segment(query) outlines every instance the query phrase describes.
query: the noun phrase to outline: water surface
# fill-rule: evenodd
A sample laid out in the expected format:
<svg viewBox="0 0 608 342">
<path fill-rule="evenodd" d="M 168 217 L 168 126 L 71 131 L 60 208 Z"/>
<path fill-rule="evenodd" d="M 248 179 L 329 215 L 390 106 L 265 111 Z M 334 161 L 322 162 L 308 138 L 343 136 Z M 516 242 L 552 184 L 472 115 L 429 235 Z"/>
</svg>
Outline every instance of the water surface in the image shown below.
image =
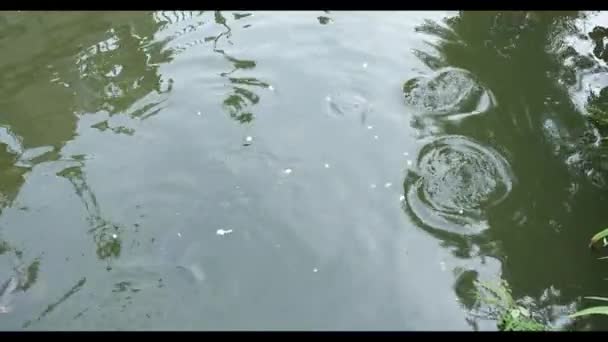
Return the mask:
<svg viewBox="0 0 608 342">
<path fill-rule="evenodd" d="M 7 284 L 0 300 L 0 329 L 317 329 L 494 330 L 496 323 L 479 315 L 473 298 L 474 280 L 508 280 L 515 297 L 529 302 L 543 321 L 559 328 L 570 324 L 563 315 L 587 304 L 581 296 L 607 294 L 602 279 L 607 266 L 586 248 L 589 237 L 608 221 L 605 174 L 608 167 L 597 139 L 599 132 L 587 121 L 587 103 L 600 103 L 606 88 L 606 56 L 601 25 L 606 13 L 392 12 L 207 12 L 7 13 L 0 15 L 0 44 L 4 50 L 0 66 L 0 285 Z M 584 320 L 576 328 L 605 329 L 605 319 Z"/>
</svg>

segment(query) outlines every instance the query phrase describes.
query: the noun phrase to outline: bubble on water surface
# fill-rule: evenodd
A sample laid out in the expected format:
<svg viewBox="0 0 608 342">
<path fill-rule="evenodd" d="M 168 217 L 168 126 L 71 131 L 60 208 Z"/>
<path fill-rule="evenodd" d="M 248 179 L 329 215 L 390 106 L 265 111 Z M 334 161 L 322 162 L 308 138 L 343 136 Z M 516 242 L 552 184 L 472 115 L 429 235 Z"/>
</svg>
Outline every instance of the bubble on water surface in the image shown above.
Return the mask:
<svg viewBox="0 0 608 342">
<path fill-rule="evenodd" d="M 477 114 L 485 112 L 494 106 L 495 102 L 494 97 L 490 91 L 479 84 L 473 75 L 466 70 L 454 68 L 445 68 L 432 75 L 416 77 L 404 82 L 403 89 L 406 103 L 414 108 L 422 114 L 427 114 L 437 116 L 457 116 Z"/>
<path fill-rule="evenodd" d="M 465 235 L 477 234 L 489 227 L 485 215 L 487 209 L 498 204 L 506 198 L 511 191 L 513 180 L 513 174 L 507 161 L 496 151 L 489 147 L 485 147 L 470 139 L 462 136 L 451 135 L 438 138 L 422 148 L 417 163 L 417 171 L 409 175 L 404 184 L 408 205 L 406 209 L 426 226 Z"/>
<path fill-rule="evenodd" d="M 246 136 L 243 143 L 243 146 L 247 146 L 251 145 L 253 141 L 253 137 L 251 136 Z"/>
</svg>

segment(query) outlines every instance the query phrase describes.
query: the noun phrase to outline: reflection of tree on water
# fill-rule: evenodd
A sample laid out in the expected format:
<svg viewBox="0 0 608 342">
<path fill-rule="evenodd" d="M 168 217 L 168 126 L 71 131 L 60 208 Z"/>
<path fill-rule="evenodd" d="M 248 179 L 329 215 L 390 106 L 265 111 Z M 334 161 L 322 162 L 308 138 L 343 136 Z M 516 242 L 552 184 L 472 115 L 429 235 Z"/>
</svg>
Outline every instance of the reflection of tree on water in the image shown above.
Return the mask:
<svg viewBox="0 0 608 342">
<path fill-rule="evenodd" d="M 151 13 L 140 12 L 124 13 L 3 13 L 0 17 L 7 19 L 0 22 L 0 44 L 11 49 L 6 49 L 0 64 L 0 104 L 2 108 L 0 124 L 9 128 L 21 145 L 22 153 L 49 146 L 53 153 L 46 152 L 27 164 L 33 168 L 37 163 L 59 160 L 62 147 L 74 137 L 79 116 L 99 112 L 106 112 L 111 118 L 94 124 L 92 128 L 120 134 L 134 134 L 133 128 L 112 125 L 111 115 L 120 114 L 134 120 L 143 120 L 159 112 L 166 92 L 171 90 L 171 80 L 165 82 L 159 72 L 160 65 L 171 60 L 172 50 L 165 48 L 167 41 L 155 41 L 154 36 L 162 24 L 156 21 Z M 84 161 L 80 159 L 80 165 L 65 169 L 60 174 L 71 182 L 84 206 L 93 232 L 99 258 L 117 257 L 120 253 L 120 239 L 113 236 L 119 227 L 102 218 L 98 204 L 83 172 Z M 0 175 L 0 189 L 3 203 L 8 206 L 24 182 L 23 175 L 29 169 L 19 166 L 20 158 L 0 152 L 0 164 L 6 164 Z"/>
<path fill-rule="evenodd" d="M 259 96 L 250 89 L 254 87 L 268 88 L 269 84 L 258 80 L 252 77 L 229 77 L 234 73 L 241 70 L 249 70 L 255 68 L 256 62 L 252 60 L 246 60 L 238 59 L 226 53 L 223 49 L 219 49 L 217 45 L 221 38 L 225 37 L 228 43 L 233 44 L 229 39 L 232 33 L 231 29 L 228 25 L 226 19 L 219 11 L 215 11 L 215 22 L 219 25 L 221 25 L 227 29 L 215 37 L 208 38 L 213 41 L 213 50 L 221 55 L 232 64 L 233 70 L 221 74 L 222 77 L 226 77 L 232 85 L 232 92 L 223 102 L 224 107 L 232 118 L 242 123 L 248 123 L 254 120 L 254 115 L 250 108 L 258 103 L 260 100 Z M 247 14 L 234 15 L 235 20 L 247 17 Z"/>
<path fill-rule="evenodd" d="M 90 188 L 87 182 L 86 177 L 82 170 L 83 166 L 81 165 L 66 168 L 57 174 L 69 180 L 74 187 L 76 193 L 81 200 L 87 213 L 87 219 L 91 228 L 89 232 L 93 234 L 95 242 L 97 246 L 97 256 L 101 259 L 105 259 L 113 257 L 116 258 L 120 256 L 121 248 L 121 241 L 119 236 L 121 228 L 118 225 L 114 224 L 103 218 L 98 204 L 95 195 Z"/>
<path fill-rule="evenodd" d="M 21 292 L 25 292 L 36 282 L 40 265 L 40 258 L 37 257 L 33 260 L 29 260 L 22 251 L 0 237 L 0 314 L 12 311 L 12 301 L 14 296 Z M 25 174 L 31 169 L 24 165 L 20 165 L 22 152 L 22 147 L 19 140 L 14 137 L 9 130 L 5 130 L 3 138 L 10 140 L 1 142 L 0 143 L 0 215 L 4 209 L 12 206 L 20 188 L 25 181 Z"/>
<path fill-rule="evenodd" d="M 86 282 L 86 278 L 82 278 L 59 299 L 55 302 L 47 306 L 47 307 L 34 321 L 30 320 L 26 321 L 22 326 L 22 328 L 27 328 L 34 322 L 38 322 L 48 314 L 52 312 L 57 306 L 65 301 L 70 297 L 82 289 Z"/>
<path fill-rule="evenodd" d="M 600 26 L 595 26 L 592 31 L 589 35 L 589 37 L 594 43 L 593 53 L 597 58 L 602 60 L 608 64 L 608 47 L 604 42 L 608 36 L 608 28 Z"/>
<path fill-rule="evenodd" d="M 608 37 L 608 28 L 600 26 L 595 26 L 587 33 L 588 39 L 592 42 L 593 47 L 591 52 L 577 50 L 571 46 L 565 48 L 561 56 L 564 63 L 560 76 L 564 83 L 582 95 L 580 100 L 578 109 L 585 113 L 594 128 L 584 136 L 579 156 L 575 162 L 580 169 L 584 170 L 596 185 L 603 188 L 608 187 L 608 84 L 605 79 L 608 74 L 608 50 L 604 42 Z M 584 34 L 575 30 L 579 35 Z"/>
<path fill-rule="evenodd" d="M 25 292 L 32 287 L 37 280 L 40 266 L 40 257 L 36 258 L 28 264 L 24 259 L 23 252 L 12 246 L 7 242 L 0 239 L 0 258 L 7 258 L 2 262 L 7 261 L 8 267 L 12 268 L 12 271 L 3 271 L 2 278 L 0 278 L 0 314 L 5 313 L 9 313 L 12 309 L 12 298 L 20 292 Z"/>
<path fill-rule="evenodd" d="M 78 99 L 83 101 L 80 109 L 84 112 L 88 111 L 95 112 L 103 110 L 111 114 L 124 113 L 134 117 L 146 118 L 158 112 L 159 101 L 148 103 L 144 113 L 138 108 L 128 113 L 134 103 L 153 92 L 160 94 L 171 90 L 171 80 L 165 85 L 158 72 L 159 65 L 171 61 L 171 50 L 163 50 L 167 42 L 151 42 L 155 30 L 154 21 L 149 17 L 147 21 L 139 21 L 140 25 L 122 25 L 114 27 L 107 31 L 107 38 L 85 49 L 78 55 L 77 64 L 79 71 L 78 90 L 88 96 L 79 95 Z"/>
<path fill-rule="evenodd" d="M 0 105 L 3 109 L 1 123 L 9 126 L 19 136 L 23 138 L 24 147 L 39 146 L 51 146 L 58 150 L 74 136 L 78 115 L 106 111 L 111 115 L 117 113 L 127 114 L 133 118 L 145 118 L 159 111 L 162 99 L 152 93 L 161 95 L 166 89 L 170 89 L 170 82 L 163 81 L 158 72 L 159 65 L 170 61 L 171 50 L 164 50 L 165 42 L 157 42 L 152 39 L 159 26 L 150 13 L 31 13 L 2 14 L 9 19 L 6 27 L 0 27 L 0 44 L 11 49 L 5 48 L 0 66 Z M 2 32 L 16 30 L 20 33 L 6 36 Z"/>
<path fill-rule="evenodd" d="M 0 183 L 0 215 L 3 209 L 11 206 L 20 188 L 25 181 L 24 176 L 29 170 L 28 168 L 16 165 L 18 162 L 18 158 L 13 152 L 15 151 L 10 151 L 10 147 L 4 143 L 0 143 L 0 179 L 2 180 Z"/>
<path fill-rule="evenodd" d="M 25 180 L 25 175 L 40 163 L 60 160 L 62 147 L 75 137 L 79 116 L 105 111 L 110 116 L 120 114 L 130 120 L 143 120 L 160 112 L 166 92 L 171 90 L 171 80 L 165 81 L 159 73 L 160 64 L 171 61 L 172 50 L 165 48 L 167 42 L 153 40 L 161 24 L 155 21 L 151 13 L 60 13 L 13 13 L 5 12 L 0 15 L 0 45 L 4 48 L 0 64 L 0 211 L 11 206 Z M 41 256 L 30 258 L 26 245 L 22 250 L 0 236 L 0 309 L 9 311 L 21 294 L 35 286 L 40 268 L 45 264 Z M 101 259 L 119 257 L 121 248 L 120 227 L 107 221 L 101 213 L 93 191 L 88 184 L 84 171 L 84 161 L 80 159 L 80 164 L 64 170 L 59 174 L 70 181 L 85 208 L 96 248 L 96 254 Z M 120 134 L 134 134 L 133 127 L 114 126 L 111 118 L 94 124 L 92 128 Z M 40 320 L 84 286 L 83 278 L 58 301 L 48 306 L 35 321 Z M 27 327 L 34 321 L 27 321 L 23 327 Z"/>
<path fill-rule="evenodd" d="M 214 52 L 220 55 L 232 65 L 232 69 L 228 71 L 220 73 L 220 76 L 228 80 L 231 86 L 231 91 L 222 102 L 223 108 L 229 114 L 231 118 L 241 123 L 249 123 L 253 121 L 255 116 L 253 112 L 252 107 L 258 104 L 260 100 L 260 96 L 253 91 L 254 87 L 265 88 L 269 88 L 270 85 L 253 77 L 246 77 L 234 76 L 240 72 L 253 70 L 256 66 L 256 61 L 237 58 L 233 56 L 220 46 L 224 42 L 229 45 L 233 45 L 231 39 L 233 32 L 232 27 L 228 24 L 229 18 L 220 11 L 214 11 L 212 21 L 223 29 L 216 35 L 208 36 L 202 39 L 197 39 L 181 44 L 172 50 L 176 53 L 180 53 L 193 46 L 205 43 L 212 43 Z M 177 23 L 181 21 L 190 20 L 197 16 L 203 16 L 203 12 L 196 13 L 178 12 L 171 13 L 163 12 L 159 12 L 154 15 L 157 21 L 164 23 Z M 188 25 L 169 37 L 166 41 L 178 39 L 187 34 L 197 30 L 206 23 L 202 20 L 198 20 L 192 24 Z M 252 13 L 232 13 L 232 17 L 233 21 L 241 20 L 252 16 Z M 251 24 L 245 24 L 242 28 L 247 28 Z"/>
<path fill-rule="evenodd" d="M 572 29 L 570 21 L 577 18 L 577 13 L 487 12 L 464 12 L 446 19 L 443 24 L 429 21 L 417 29 L 432 38 L 431 50 L 414 52 L 432 70 L 454 67 L 469 71 L 494 94 L 497 106 L 482 114 L 455 121 L 445 120 L 441 117 L 427 117 L 416 122 L 439 127 L 434 133 L 462 135 L 474 139 L 483 145 L 494 147 L 507 159 L 517 179 L 508 197 L 499 205 L 486 209 L 490 229 L 474 236 L 465 236 L 432 227 L 422 226 L 460 257 L 490 256 L 502 261 L 502 275 L 512 284 L 515 297 L 530 296 L 542 302 L 545 310 L 551 310 L 552 305 L 568 305 L 587 293 L 601 293 L 601 283 L 597 275 L 605 269 L 595 264 L 585 248 L 588 238 L 608 221 L 601 191 L 586 180 L 584 176 L 573 172 L 566 163 L 565 156 L 580 145 L 580 137 L 590 130 L 583 116 L 575 112 L 566 89 L 557 80 L 562 69 L 559 58 L 546 48 L 560 38 L 559 32 Z M 472 281 L 461 281 L 458 286 L 472 289 Z M 412 185 L 412 178 L 408 177 L 404 185 L 406 193 Z M 562 267 L 563 273 L 554 272 L 555 267 Z M 581 286 L 576 288 L 571 285 L 572 280 Z M 549 265 L 566 262 L 566 265 Z M 582 217 L 586 225 L 581 226 Z M 406 212 L 412 216 L 406 205 Z"/>
</svg>

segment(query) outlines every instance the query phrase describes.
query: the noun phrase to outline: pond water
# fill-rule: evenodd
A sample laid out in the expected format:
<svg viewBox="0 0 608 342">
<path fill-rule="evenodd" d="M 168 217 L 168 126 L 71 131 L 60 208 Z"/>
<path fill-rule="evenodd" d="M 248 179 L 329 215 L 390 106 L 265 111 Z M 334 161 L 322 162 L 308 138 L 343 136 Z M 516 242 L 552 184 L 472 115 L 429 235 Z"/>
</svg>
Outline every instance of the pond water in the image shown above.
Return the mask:
<svg viewBox="0 0 608 342">
<path fill-rule="evenodd" d="M 495 330 L 496 322 L 479 314 L 474 295 L 475 281 L 507 280 L 515 297 L 527 302 L 544 322 L 556 328 L 605 329 L 608 322 L 602 317 L 571 322 L 566 315 L 591 304 L 582 296 L 608 296 L 605 280 L 608 266 L 586 247 L 591 236 L 608 223 L 606 174 L 608 166 L 600 132 L 587 120 L 589 103 L 608 104 L 607 14 L 600 12 L 563 13 L 477 12 L 206 12 L 7 12 L 0 14 L 0 253 L 0 330 L 231 329 Z"/>
</svg>

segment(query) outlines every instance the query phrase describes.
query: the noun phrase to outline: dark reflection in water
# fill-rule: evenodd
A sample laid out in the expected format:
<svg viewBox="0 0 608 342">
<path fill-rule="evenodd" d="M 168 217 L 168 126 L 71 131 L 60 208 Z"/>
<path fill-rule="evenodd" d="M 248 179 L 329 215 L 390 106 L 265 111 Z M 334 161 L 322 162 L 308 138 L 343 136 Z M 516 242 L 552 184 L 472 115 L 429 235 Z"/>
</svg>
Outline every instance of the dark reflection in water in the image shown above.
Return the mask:
<svg viewBox="0 0 608 342">
<path fill-rule="evenodd" d="M 254 87 L 261 88 L 269 88 L 270 85 L 253 77 L 242 77 L 230 76 L 242 70 L 250 70 L 256 68 L 256 62 L 252 60 L 240 59 L 236 58 L 225 52 L 225 50 L 217 47 L 223 37 L 228 44 L 232 45 L 230 39 L 232 31 L 221 11 L 214 12 L 214 19 L 216 24 L 223 26 L 226 30 L 214 37 L 208 38 L 213 41 L 213 51 L 221 55 L 232 64 L 232 70 L 219 74 L 223 77 L 227 78 L 232 85 L 232 93 L 227 96 L 223 102 L 224 107 L 231 117 L 241 123 L 249 123 L 253 121 L 255 117 L 251 107 L 259 103 L 260 99 L 259 95 L 253 91 Z M 245 13 L 233 16 L 235 20 L 248 17 L 250 14 Z"/>
<path fill-rule="evenodd" d="M 9 313 L 13 310 L 12 303 L 14 297 L 19 295 L 19 292 L 25 292 L 33 286 L 37 281 L 40 265 L 40 257 L 37 257 L 29 263 L 26 262 L 22 251 L 12 246 L 6 241 L 0 239 L 0 255 L 8 259 L 2 261 L 7 261 L 12 270 L 3 274 L 6 278 L 1 280 L 0 287 L 0 314 Z"/>
<path fill-rule="evenodd" d="M 12 312 L 15 299 L 34 285 L 37 279 L 40 265 L 40 257 L 33 258 L 24 255 L 23 251 L 4 239 L 0 230 L 0 314 L 7 314 Z M 0 192 L 0 216 L 5 208 L 12 207 L 17 196 L 20 188 L 25 183 L 25 177 L 31 167 L 29 158 L 34 159 L 38 155 L 25 153 L 21 140 L 8 128 L 2 127 L 0 150 Z M 21 206 L 21 211 L 29 208 Z"/>
<path fill-rule="evenodd" d="M 592 125 L 576 143 L 577 150 L 571 153 L 567 161 L 571 167 L 587 176 L 595 186 L 606 189 L 608 185 L 608 159 L 606 138 L 608 134 L 608 81 L 606 77 L 608 70 L 604 41 L 608 31 L 605 27 L 592 24 L 603 23 L 601 17 L 592 21 L 591 25 L 579 22 L 569 27 L 569 35 L 562 35 L 556 38 L 572 42 L 553 47 L 562 65 L 557 74 L 560 82 L 568 88 L 576 109 L 586 115 Z M 594 13 L 581 15 L 581 20 L 585 20 Z M 585 46 L 584 50 L 581 46 Z"/>
<path fill-rule="evenodd" d="M 608 221 L 605 213 L 607 195 L 582 173 L 569 167 L 568 158 L 583 147 L 584 137 L 589 134 L 590 126 L 572 103 L 552 101 L 547 99 L 568 99 L 567 90 L 556 77 L 563 68 L 560 58 L 545 48 L 564 33 L 573 34 L 571 22 L 577 18 L 577 13 L 489 12 L 463 12 L 441 23 L 428 21 L 416 30 L 430 37 L 430 51 L 416 51 L 416 55 L 437 74 L 429 80 L 422 78 L 406 81 L 404 88 L 407 104 L 419 106 L 413 125 L 426 135 L 463 136 L 478 142 L 480 150 L 491 148 L 502 162 L 496 163 L 475 157 L 485 154 L 473 153 L 446 159 L 441 153 L 432 154 L 420 170 L 423 183 L 416 177 L 408 177 L 404 184 L 406 195 L 410 194 L 410 201 L 404 206 L 407 213 L 420 223 L 426 219 L 441 217 L 445 205 L 439 208 L 432 202 L 428 203 L 433 212 L 416 212 L 417 201 L 436 200 L 449 204 L 450 214 L 458 217 L 456 202 L 482 199 L 509 179 L 494 171 L 497 165 L 506 165 L 513 170 L 514 182 L 510 192 L 501 190 L 501 202 L 479 207 L 487 221 L 487 230 L 473 236 L 454 230 L 428 230 L 459 257 L 490 256 L 501 260 L 503 277 L 513 286 L 515 297 L 533 299 L 548 321 L 555 319 L 586 293 L 579 292 L 581 287 L 602 293 L 601 273 L 605 270 L 585 248 L 587 239 Z M 495 104 L 478 115 L 460 117 L 456 120 L 446 120 L 445 113 L 460 112 L 474 113 L 482 85 L 490 90 Z M 461 273 L 467 277 L 459 280 L 456 290 L 463 302 L 471 301 L 464 294 L 473 289 L 473 270 Z M 471 74 L 472 78 L 445 79 L 440 77 L 452 67 Z M 453 150 L 461 147 L 458 141 L 447 141 L 444 149 Z M 436 147 L 432 143 L 423 148 L 419 161 L 429 157 L 427 150 Z M 461 221 L 467 218 L 467 208 L 463 208 Z M 569 260 L 566 264 L 555 265 L 555 260 Z M 426 193 L 414 193 L 422 187 Z M 468 102 L 469 95 L 473 96 L 473 102 Z"/>
<path fill-rule="evenodd" d="M 0 66 L 3 90 L 0 103 L 6 114 L 2 116 L 1 123 L 10 127 L 23 147 L 52 146 L 55 152 L 45 154 L 45 158 L 38 158 L 35 162 L 57 160 L 62 146 L 74 137 L 78 116 L 90 113 L 108 113 L 110 118 L 91 126 L 102 131 L 131 135 L 135 132 L 134 128 L 110 125 L 111 118 L 113 114 L 124 114 L 135 120 L 143 120 L 156 114 L 162 109 L 163 94 L 171 90 L 171 79 L 167 82 L 162 79 L 158 71 L 160 64 L 170 62 L 172 51 L 164 48 L 167 42 L 154 41 L 153 36 L 162 24 L 154 20 L 152 13 L 94 15 L 86 13 L 63 16 L 55 14 L 24 13 L 10 16 L 11 21 L 18 17 L 18 22 L 8 23 L 2 30 L 17 30 L 28 37 L 3 36 L 5 43 L 11 42 L 18 45 L 25 40 L 31 44 L 37 30 L 31 28 L 21 29 L 26 25 L 33 25 L 49 31 L 54 39 L 40 46 L 23 46 L 32 55 L 39 55 L 40 63 L 19 64 L 21 60 L 11 61 L 11 53 Z M 84 171 L 84 156 L 81 156 L 79 166 L 70 167 L 57 174 L 71 181 L 87 212 L 91 231 L 95 238 L 98 258 L 118 257 L 120 253 L 120 239 L 112 237 L 120 233 L 118 226 L 110 223 L 102 217 L 93 191 L 87 183 Z M 56 94 L 55 107 L 41 106 L 31 99 L 43 95 Z M 17 182 L 26 170 L 16 166 L 6 167 L 3 172 L 14 174 Z M 67 26 L 64 20 L 88 21 L 87 25 Z M 34 78 L 47 78 L 48 82 L 35 82 L 30 85 L 21 82 Z M 90 31 L 76 31 L 74 27 L 89 27 Z M 54 48 L 60 44 L 62 55 L 55 53 Z M 13 197 L 18 191 L 18 186 L 11 193 Z"/>
<path fill-rule="evenodd" d="M 25 180 L 24 175 L 28 172 L 28 167 L 17 165 L 19 160 L 17 153 L 19 151 L 14 151 L 9 144 L 4 143 L 0 145 L 0 170 L 2 181 L 0 184 L 0 215 L 4 208 L 12 206 L 12 204 L 20 188 Z M 17 141 L 10 134 L 8 130 L 6 130 L 5 136 L 8 135 L 11 141 Z"/>
<path fill-rule="evenodd" d="M 35 146 L 52 146 L 57 150 L 74 135 L 78 115 L 103 111 L 110 114 L 125 113 L 134 118 L 145 118 L 158 113 L 163 96 L 150 96 L 153 92 L 159 95 L 171 89 L 172 80 L 164 81 L 158 73 L 159 65 L 170 61 L 171 50 L 164 49 L 166 42 L 152 41 L 153 36 L 159 26 L 150 13 L 126 14 L 101 14 L 84 12 L 66 16 L 56 13 L 32 13 L 4 14 L 11 21 L 0 29 L 20 32 L 21 34 L 3 35 L 0 44 L 11 47 L 0 65 L 1 90 L 0 105 L 3 111 L 2 124 L 7 125 L 23 140 L 24 148 Z M 51 103 L 30 100 L 43 95 L 56 99 Z M 23 58 L 38 62 L 22 64 Z M 87 25 L 76 25 L 84 21 Z M 49 80 L 43 83 L 40 79 Z"/>
<path fill-rule="evenodd" d="M 155 41 L 153 37 L 162 24 L 154 19 L 153 13 L 74 13 L 70 16 L 59 13 L 6 13 L 0 14 L 0 44 L 4 52 L 0 67 L 0 160 L 2 178 L 0 185 L 0 211 L 12 205 L 29 171 L 40 163 L 64 160 L 60 153 L 65 144 L 75 137 L 78 119 L 83 115 L 100 114 L 108 118 L 93 125 L 95 129 L 121 134 L 134 135 L 136 123 L 160 112 L 167 93 L 171 90 L 172 80 L 164 80 L 159 73 L 159 66 L 172 60 L 172 50 L 165 48 L 167 41 Z M 57 174 L 70 181 L 84 206 L 96 246 L 96 254 L 100 259 L 117 258 L 121 252 L 120 226 L 109 222 L 102 215 L 93 190 L 87 183 L 85 168 L 85 155 L 67 159 L 77 161 L 78 165 L 69 167 Z M 0 282 L 8 285 L 3 287 L 1 306 L 8 310 L 18 290 L 25 291 L 35 285 L 43 258 L 37 257 L 25 263 L 23 253 L 2 239 L 2 252 L 0 257 L 5 259 L 0 267 Z M 52 304 L 39 316 L 38 321 L 84 285 L 84 278 L 56 303 Z M 121 114 L 120 124 L 115 124 L 114 114 Z M 52 98 L 55 101 L 35 101 L 39 97 Z"/>
<path fill-rule="evenodd" d="M 108 30 L 106 39 L 96 43 L 82 50 L 78 55 L 76 61 L 79 74 L 77 80 L 66 80 L 68 84 L 72 81 L 78 92 L 78 108 L 83 112 L 93 112 L 106 111 L 110 114 L 123 113 L 135 117 L 147 118 L 158 112 L 161 101 L 152 101 L 146 104 L 149 108 L 142 112 L 140 107 L 132 110 L 133 104 L 153 92 L 160 94 L 171 90 L 171 80 L 164 82 L 161 78 L 158 71 L 160 64 L 170 62 L 172 51 L 163 48 L 166 42 L 156 42 L 152 41 L 157 25 L 149 15 L 148 20 L 136 21 L 132 24 L 117 25 Z"/>
<path fill-rule="evenodd" d="M 32 323 L 40 321 L 43 318 L 50 313 L 59 305 L 75 294 L 82 289 L 86 282 L 86 278 L 82 278 L 60 298 L 60 299 L 53 303 L 48 305 L 46 309 L 34 320 L 30 320 L 25 322 L 22 327 L 25 328 L 29 327 Z"/>
<path fill-rule="evenodd" d="M 76 193 L 82 202 L 87 213 L 87 217 L 90 227 L 89 232 L 94 235 L 94 240 L 97 246 L 96 251 L 97 255 L 100 259 L 115 258 L 120 257 L 121 248 L 122 244 L 120 239 L 121 227 L 103 218 L 99 205 L 93 192 L 86 181 L 86 175 L 83 173 L 82 166 L 73 166 L 65 169 L 58 173 L 58 175 L 67 179 L 72 183 Z"/>
<path fill-rule="evenodd" d="M 162 65 L 172 61 L 175 55 L 194 45 L 212 42 L 214 51 L 230 63 L 232 68 L 218 75 L 229 82 L 232 91 L 224 98 L 223 106 L 232 118 L 242 123 L 250 123 L 256 117 L 252 109 L 261 99 L 255 88 L 274 90 L 269 84 L 242 73 L 256 68 L 256 61 L 233 57 L 222 44 L 232 45 L 229 19 L 218 11 L 213 13 L 213 21 L 225 29 L 217 35 L 172 48 L 167 47 L 170 42 L 201 27 L 206 21 L 197 19 L 203 12 L 76 13 L 69 15 L 58 13 L 5 13 L 0 16 L 0 43 L 7 52 L 0 64 L 0 162 L 2 178 L 0 185 L 0 210 L 12 206 L 29 171 L 39 164 L 51 162 L 69 164 L 56 174 L 69 181 L 84 209 L 88 225 L 87 230 L 94 240 L 96 258 L 105 261 L 107 270 L 111 270 L 112 260 L 120 257 L 125 248 L 123 241 L 127 227 L 114 222 L 105 215 L 92 187 L 87 178 L 87 155 L 63 156 L 62 149 L 76 137 L 79 119 L 92 114 L 96 119 L 90 127 L 107 134 L 108 140 L 117 135 L 136 136 L 138 123 L 162 112 L 174 81 L 163 78 L 160 71 Z M 38 271 L 44 260 L 40 257 L 26 259 L 8 242 L 0 239 L 2 250 L 0 257 L 6 260 L 0 267 L 0 283 L 4 284 L 0 306 L 8 311 L 16 301 L 17 292 L 29 289 L 39 277 Z M 183 21 L 196 21 L 177 33 L 164 39 L 158 39 L 154 36 L 165 27 Z M 84 285 L 84 279 L 58 301 L 47 308 L 37 319 L 26 322 L 24 328 L 40 320 Z M 232 22 L 245 21 L 252 13 L 231 13 Z M 42 96 L 55 101 L 31 101 Z M 81 317 L 87 309 L 75 316 Z"/>
</svg>

